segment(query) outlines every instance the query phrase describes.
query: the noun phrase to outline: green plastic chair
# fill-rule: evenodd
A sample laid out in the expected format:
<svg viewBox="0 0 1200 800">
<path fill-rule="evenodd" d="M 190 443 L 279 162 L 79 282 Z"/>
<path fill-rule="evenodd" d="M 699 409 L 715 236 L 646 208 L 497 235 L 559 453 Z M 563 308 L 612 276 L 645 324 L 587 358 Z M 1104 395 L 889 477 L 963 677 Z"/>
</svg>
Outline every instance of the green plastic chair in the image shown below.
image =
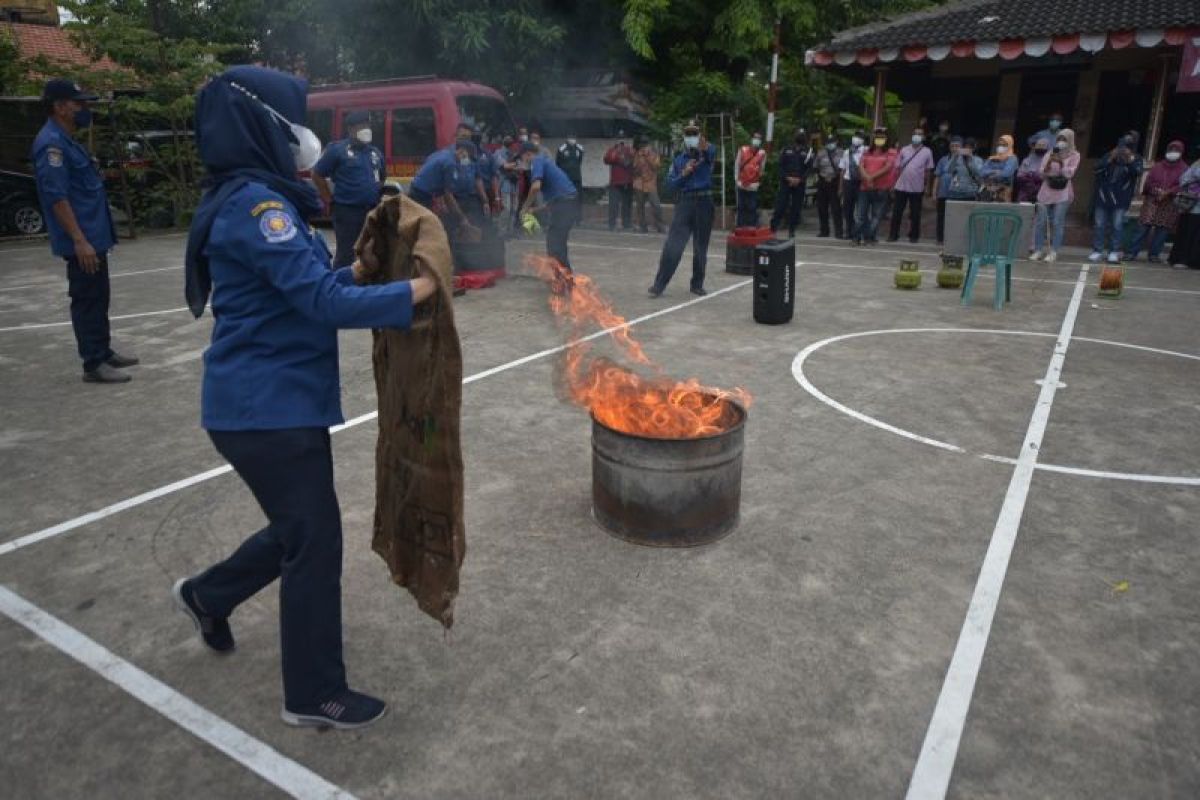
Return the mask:
<svg viewBox="0 0 1200 800">
<path fill-rule="evenodd" d="M 994 308 L 1000 311 L 1011 298 L 1012 265 L 1015 260 L 1022 227 L 1022 219 L 1017 212 L 1002 208 L 973 210 L 968 219 L 968 242 L 967 271 L 961 293 L 961 305 L 970 305 L 975 282 L 982 267 L 992 265 L 996 271 L 994 298 Z"/>
</svg>

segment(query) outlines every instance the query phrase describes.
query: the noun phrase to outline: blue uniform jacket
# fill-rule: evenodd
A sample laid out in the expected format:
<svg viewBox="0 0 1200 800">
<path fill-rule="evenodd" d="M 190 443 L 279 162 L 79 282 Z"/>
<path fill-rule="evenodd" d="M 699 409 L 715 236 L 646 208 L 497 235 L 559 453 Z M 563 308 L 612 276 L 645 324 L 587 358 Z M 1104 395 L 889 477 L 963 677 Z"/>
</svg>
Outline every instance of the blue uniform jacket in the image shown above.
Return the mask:
<svg viewBox="0 0 1200 800">
<path fill-rule="evenodd" d="M 716 147 L 710 143 L 704 151 L 697 150 L 693 151 L 685 150 L 676 156 L 667 177 L 667 182 L 673 188 L 683 193 L 711 190 L 711 186 L 713 163 L 716 156 Z M 689 175 L 684 176 L 682 171 L 689 160 L 698 160 L 697 168 Z"/>
<path fill-rule="evenodd" d="M 319 176 L 332 179 L 334 183 L 333 201 L 339 205 L 373 207 L 378 203 L 385 176 L 384 161 L 381 151 L 372 145 L 365 145 L 344 138 L 329 145 L 314 168 L 314 172 Z"/>
<path fill-rule="evenodd" d="M 52 119 L 48 119 L 35 139 L 31 149 L 31 158 L 34 164 L 41 206 L 47 223 L 52 251 L 57 256 L 68 258 L 75 256 L 74 242 L 59 223 L 52 210 L 54 204 L 65 198 L 69 201 L 81 231 L 97 253 L 102 254 L 112 249 L 117 238 L 102 179 L 91 157 L 82 145 Z"/>
<path fill-rule="evenodd" d="M 201 409 L 203 428 L 224 431 L 324 427 L 341 423 L 337 328 L 409 327 L 412 313 L 411 289 L 407 281 L 368 287 L 354 286 L 351 268 L 332 271 L 330 254 L 323 240 L 303 223 L 291 203 L 262 184 L 251 182 L 233 194 L 216 215 L 205 250 L 213 282 L 212 309 L 215 319 L 211 345 L 205 354 Z"/>
<path fill-rule="evenodd" d="M 575 185 L 565 171 L 560 168 L 545 155 L 538 155 L 532 161 L 530 171 L 530 181 L 542 181 L 541 191 L 543 201 L 549 203 L 559 199 L 577 196 L 577 191 Z"/>
<path fill-rule="evenodd" d="M 411 186 L 416 188 L 434 197 L 444 194 L 449 191 L 454 194 L 454 181 L 456 174 L 457 160 L 453 150 L 442 149 L 431 154 L 422 165 L 411 182 Z"/>
</svg>

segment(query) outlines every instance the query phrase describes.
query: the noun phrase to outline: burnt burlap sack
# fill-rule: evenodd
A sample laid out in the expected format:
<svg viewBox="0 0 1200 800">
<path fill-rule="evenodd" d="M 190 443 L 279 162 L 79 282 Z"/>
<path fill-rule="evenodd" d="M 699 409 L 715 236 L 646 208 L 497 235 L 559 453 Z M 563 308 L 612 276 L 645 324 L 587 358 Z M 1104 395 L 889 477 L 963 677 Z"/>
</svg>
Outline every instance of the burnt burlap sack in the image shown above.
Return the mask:
<svg viewBox="0 0 1200 800">
<path fill-rule="evenodd" d="M 384 201 L 369 214 L 355 249 L 363 268 L 363 283 L 383 283 L 423 276 L 435 278 L 440 290 L 427 302 L 414 308 L 411 330 L 375 329 L 373 357 L 379 412 L 379 433 L 376 458 L 376 507 L 372 547 L 387 563 L 395 583 L 408 588 L 421 609 L 449 628 L 453 623 L 454 602 L 459 590 L 459 573 L 465 551 L 463 507 L 463 465 L 460 441 L 462 357 L 452 309 L 452 259 L 446 234 L 436 215 L 404 195 Z"/>
</svg>

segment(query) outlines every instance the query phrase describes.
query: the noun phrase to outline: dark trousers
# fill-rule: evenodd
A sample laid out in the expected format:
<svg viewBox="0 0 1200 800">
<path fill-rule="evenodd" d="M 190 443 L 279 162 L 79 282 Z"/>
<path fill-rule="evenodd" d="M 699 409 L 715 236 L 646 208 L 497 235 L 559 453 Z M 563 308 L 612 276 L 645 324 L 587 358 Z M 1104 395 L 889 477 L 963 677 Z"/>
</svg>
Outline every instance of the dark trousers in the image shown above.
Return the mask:
<svg viewBox="0 0 1200 800">
<path fill-rule="evenodd" d="M 831 217 L 836 237 L 840 239 L 843 231 L 842 220 L 842 208 L 838 183 L 839 179 L 835 177 L 831 180 L 818 179 L 816 198 L 820 226 L 819 235 L 823 237 L 829 236 Z"/>
<path fill-rule="evenodd" d="M 623 229 L 630 229 L 632 225 L 632 200 L 633 196 L 632 185 L 624 185 L 622 186 L 610 186 L 608 190 L 608 226 L 610 230 L 615 229 L 619 208 Z"/>
<path fill-rule="evenodd" d="M 898 239 L 902 215 L 907 204 L 909 209 L 910 223 L 908 238 L 912 242 L 917 242 L 920 237 L 920 230 L 923 196 L 923 192 L 909 192 L 895 191 L 891 218 L 890 239 L 894 240 Z"/>
<path fill-rule="evenodd" d="M 656 231 L 661 233 L 663 229 L 663 214 L 661 205 L 656 187 L 650 191 L 635 191 L 637 208 L 637 215 L 639 228 L 643 233 L 648 232 L 648 223 L 646 208 L 649 204 Z"/>
<path fill-rule="evenodd" d="M 546 245 L 547 253 L 569 271 L 573 271 L 569 258 L 568 242 L 570 231 L 577 220 L 577 195 L 554 200 L 549 205 L 549 220 L 546 232 Z"/>
<path fill-rule="evenodd" d="M 714 217 L 714 206 L 711 193 L 693 194 L 684 193 L 679 196 L 675 207 L 675 211 L 664 246 L 654 284 L 659 289 L 664 289 L 673 277 L 690 238 L 693 245 L 693 270 L 691 287 L 695 289 L 702 288 L 704 283 L 708 248 Z"/>
<path fill-rule="evenodd" d="M 846 179 L 843 184 L 843 204 L 846 238 L 853 238 L 856 230 L 856 221 L 858 197 L 860 191 L 861 181 Z"/>
<path fill-rule="evenodd" d="M 944 242 L 944 235 L 946 208 L 947 198 L 943 197 L 938 197 L 937 202 L 936 240 L 939 245 Z"/>
<path fill-rule="evenodd" d="M 784 182 L 779 188 L 775 203 L 775 207 L 770 226 L 773 231 L 777 231 L 786 220 L 789 235 L 793 236 L 801 220 L 801 212 L 806 188 L 803 179 L 800 184 L 793 187 Z"/>
<path fill-rule="evenodd" d="M 739 187 L 736 191 L 737 204 L 736 227 L 758 227 L 758 191 L 745 190 Z"/>
<path fill-rule="evenodd" d="M 333 268 L 339 268 L 352 264 L 355 259 L 354 246 L 360 234 L 370 209 L 366 206 L 354 206 L 335 203 L 332 209 L 332 218 L 335 236 L 336 250 L 333 262 Z"/>
<path fill-rule="evenodd" d="M 583 198 L 584 196 L 582 182 L 571 179 L 576 190 L 576 194 L 574 200 L 574 205 L 576 213 L 575 224 L 582 224 L 584 219 L 583 206 Z"/>
<path fill-rule="evenodd" d="M 192 585 L 197 603 L 211 616 L 228 617 L 237 606 L 280 577 L 280 632 L 285 706 L 293 711 L 305 710 L 325 701 L 347 688 L 342 652 L 341 599 L 342 539 L 341 516 L 335 491 L 329 431 L 321 427 L 229 432 L 209 431 L 213 444 L 250 489 L 267 518 L 268 525 L 245 541 L 232 555 L 195 578 Z"/>
<path fill-rule="evenodd" d="M 858 197 L 858 208 L 856 214 L 856 228 L 852 234 L 852 238 L 861 242 L 877 242 L 877 231 L 884 214 L 887 202 L 888 194 L 886 190 L 868 190 L 860 190 Z"/>
<path fill-rule="evenodd" d="M 107 253 L 97 255 L 99 263 L 96 271 L 91 274 L 85 272 L 74 257 L 66 259 L 70 306 L 70 315 L 79 353 L 85 371 L 94 370 L 114 354 L 110 347 L 110 326 L 108 316 L 110 301 L 110 282 Z"/>
</svg>

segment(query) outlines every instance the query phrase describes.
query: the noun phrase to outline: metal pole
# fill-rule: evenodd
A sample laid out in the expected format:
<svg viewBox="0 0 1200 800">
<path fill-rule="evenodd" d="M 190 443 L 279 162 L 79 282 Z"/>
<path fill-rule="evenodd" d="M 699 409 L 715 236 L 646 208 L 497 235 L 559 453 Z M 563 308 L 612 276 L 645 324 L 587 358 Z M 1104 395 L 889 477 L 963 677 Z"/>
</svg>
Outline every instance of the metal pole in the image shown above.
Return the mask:
<svg viewBox="0 0 1200 800">
<path fill-rule="evenodd" d="M 775 118 L 777 107 L 778 74 L 781 45 L 781 17 L 777 17 L 774 32 L 774 41 L 768 103 L 768 111 L 766 133 L 766 149 L 769 154 L 772 150 Z"/>
<path fill-rule="evenodd" d="M 726 138 L 725 121 L 727 114 L 723 111 L 719 117 L 720 126 L 721 150 L 721 196 L 722 200 L 721 209 L 721 226 L 722 230 L 727 229 L 726 207 L 727 197 L 727 173 L 726 150 Z"/>
<path fill-rule="evenodd" d="M 1145 147 L 1144 155 L 1147 162 L 1153 162 L 1159 149 L 1158 145 L 1161 138 L 1169 71 L 1174 54 L 1169 53 L 1160 55 L 1160 67 L 1153 100 Z"/>
<path fill-rule="evenodd" d="M 885 100 L 886 90 L 886 79 L 887 67 L 880 67 L 876 69 L 876 76 L 874 100 L 873 105 L 873 126 L 876 128 L 883 127 L 885 119 L 886 104 Z"/>
</svg>

